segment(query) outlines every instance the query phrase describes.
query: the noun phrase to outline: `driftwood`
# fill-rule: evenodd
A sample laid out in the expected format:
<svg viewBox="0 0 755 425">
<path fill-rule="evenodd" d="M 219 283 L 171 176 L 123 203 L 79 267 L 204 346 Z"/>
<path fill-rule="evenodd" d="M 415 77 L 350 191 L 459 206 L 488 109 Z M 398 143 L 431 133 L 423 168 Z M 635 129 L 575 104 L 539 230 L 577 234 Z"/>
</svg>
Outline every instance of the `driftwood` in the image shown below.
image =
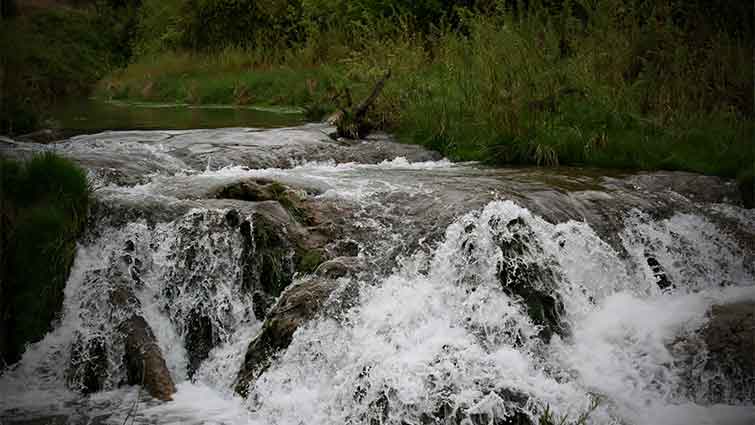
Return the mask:
<svg viewBox="0 0 755 425">
<path fill-rule="evenodd" d="M 367 119 L 367 113 L 369 109 L 374 103 L 384 87 L 386 82 L 391 75 L 391 71 L 389 69 L 384 76 L 376 83 L 370 95 L 357 105 L 352 108 L 350 91 L 346 90 L 347 106 L 337 111 L 326 120 L 330 124 L 336 126 L 337 130 L 335 136 L 344 138 L 353 139 L 362 138 L 367 135 L 372 128 L 372 126 Z"/>
</svg>

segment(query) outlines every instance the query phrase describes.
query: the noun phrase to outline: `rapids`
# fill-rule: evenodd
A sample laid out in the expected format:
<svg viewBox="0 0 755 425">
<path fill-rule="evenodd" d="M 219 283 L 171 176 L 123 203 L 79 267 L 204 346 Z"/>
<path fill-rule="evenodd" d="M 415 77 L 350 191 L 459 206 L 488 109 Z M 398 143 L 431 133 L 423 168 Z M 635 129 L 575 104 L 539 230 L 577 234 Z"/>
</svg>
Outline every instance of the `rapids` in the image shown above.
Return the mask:
<svg viewBox="0 0 755 425">
<path fill-rule="evenodd" d="M 712 305 L 755 300 L 755 211 L 736 207 L 736 192 L 731 182 L 684 173 L 614 173 L 585 169 L 488 168 L 476 163 L 453 163 L 415 146 L 398 145 L 383 135 L 353 144 L 335 143 L 323 135 L 328 129 L 317 124 L 293 128 L 110 132 L 77 137 L 47 146 L 0 140 L 1 154 L 19 157 L 50 148 L 88 168 L 96 199 L 87 233 L 80 240 L 60 320 L 44 339 L 28 346 L 22 360 L 0 375 L 0 423 L 149 424 L 504 424 L 529 419 L 535 422 L 547 406 L 556 416 L 574 418 L 591 409 L 589 424 L 664 425 L 747 425 L 755 423 L 754 390 L 723 381 L 719 371 L 706 367 L 706 350 L 683 350 L 679 341 L 697 347 Z M 290 345 L 250 387 L 247 399 L 231 390 L 249 344 L 264 325 L 255 315 L 253 295 L 244 290 L 244 235 L 228 223 L 228 211 L 235 210 L 255 227 L 254 214 L 262 203 L 213 197 L 218 189 L 248 179 L 274 180 L 292 188 L 327 216 L 338 238 L 355 243 L 364 271 L 338 278 L 338 287 L 321 314 L 297 330 Z M 114 286 L 129 286 L 138 298 L 138 310 L 152 328 L 178 390 L 171 402 L 157 402 L 135 386 L 123 386 L 123 342 L 115 329 L 123 314 L 107 305 Z M 82 367 L 88 353 L 80 348 L 90 341 L 104 341 L 107 353 L 101 391 L 82 396 Z M 557 325 L 528 315 L 528 303 L 505 288 L 523 284 L 562 303 Z M 208 318 L 213 334 L 211 349 L 194 369 L 186 343 L 193 313 Z M 296 272 L 292 286 L 309 278 Z"/>
</svg>

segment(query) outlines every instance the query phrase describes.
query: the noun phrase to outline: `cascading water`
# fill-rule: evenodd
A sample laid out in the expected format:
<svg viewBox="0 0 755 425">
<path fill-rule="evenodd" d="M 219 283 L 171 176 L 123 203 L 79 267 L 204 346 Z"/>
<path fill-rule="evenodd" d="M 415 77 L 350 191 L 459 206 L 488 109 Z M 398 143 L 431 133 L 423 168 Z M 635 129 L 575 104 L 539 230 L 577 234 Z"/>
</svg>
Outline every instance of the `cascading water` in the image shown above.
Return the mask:
<svg viewBox="0 0 755 425">
<path fill-rule="evenodd" d="M 599 189 L 592 180 L 573 192 L 542 185 L 535 172 L 508 173 L 439 161 L 380 160 L 363 163 L 302 162 L 289 169 L 250 165 L 239 144 L 251 137 L 288 137 L 285 129 L 262 132 L 219 130 L 213 138 L 205 132 L 107 134 L 108 144 L 94 136 L 62 144 L 61 151 L 87 164 L 103 181 L 91 230 L 81 242 L 66 289 L 64 310 L 59 323 L 42 341 L 29 346 L 22 360 L 0 376 L 0 421 L 9 422 L 45 418 L 63 423 L 352 424 L 535 424 L 546 408 L 557 417 L 576 418 L 588 410 L 590 424 L 755 424 L 752 387 L 732 385 L 719 371 L 706 366 L 707 355 L 700 334 L 714 305 L 755 300 L 755 264 L 740 237 L 723 231 L 717 217 L 734 222 L 746 237 L 755 233 L 753 212 L 722 204 L 696 204 L 679 195 L 644 195 L 611 180 Z M 357 292 L 335 291 L 320 314 L 297 330 L 290 344 L 250 386 L 245 400 L 232 391 L 249 344 L 263 328 L 248 281 L 248 258 L 262 255 L 254 241 L 256 202 L 210 200 L 216 188 L 247 179 L 271 179 L 296 187 L 315 202 L 340 206 L 349 239 L 357 241 L 359 257 L 367 260 L 369 271 L 338 278 L 337 285 Z M 178 391 L 170 402 L 158 402 L 125 381 L 124 336 L 118 326 L 135 313 L 145 318 L 153 332 Z M 320 161 L 323 152 L 352 161 L 355 154 L 339 152 L 306 128 L 290 130 L 307 143 L 285 148 Z M 107 169 L 127 146 L 128 155 L 144 159 L 133 174 L 109 179 Z M 600 222 L 601 202 L 619 212 L 613 223 Z M 219 170 L 208 169 L 207 152 L 221 158 Z M 306 283 L 308 277 L 296 275 L 292 286 Z M 338 303 L 345 292 L 355 298 L 349 303 Z M 621 205 L 617 198 L 640 200 Z M 674 206 L 679 212 L 658 213 Z"/>
</svg>

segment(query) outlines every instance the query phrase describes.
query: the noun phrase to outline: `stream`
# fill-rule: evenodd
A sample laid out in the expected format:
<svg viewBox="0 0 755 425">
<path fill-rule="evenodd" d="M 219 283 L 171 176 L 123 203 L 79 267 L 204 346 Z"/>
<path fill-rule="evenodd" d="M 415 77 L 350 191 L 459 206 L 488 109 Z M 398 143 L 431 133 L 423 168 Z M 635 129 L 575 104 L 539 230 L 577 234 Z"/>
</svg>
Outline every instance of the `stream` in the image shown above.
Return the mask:
<svg viewBox="0 0 755 425">
<path fill-rule="evenodd" d="M 536 423 L 545 411 L 572 420 L 589 411 L 588 424 L 645 425 L 750 425 L 755 423 L 755 381 L 735 381 L 709 362 L 702 335 L 714 305 L 755 302 L 755 211 L 740 208 L 736 186 L 730 181 L 683 172 L 624 172 L 577 168 L 489 167 L 475 163 L 453 163 L 418 146 L 398 144 L 382 133 L 357 142 L 333 141 L 325 135 L 333 130 L 318 123 L 290 127 L 109 131 L 73 137 L 48 146 L 0 139 L 0 154 L 21 158 L 49 148 L 87 168 L 96 198 L 66 286 L 61 320 L 42 341 L 29 345 L 21 361 L 0 374 L 0 424 L 14 424 L 510 424 Z M 172 401 L 159 402 L 137 385 L 125 384 L 124 339 L 118 328 L 126 313 L 113 306 L 113 293 L 124 287 L 135 297 L 128 314 L 137 313 L 150 325 L 176 388 Z M 235 393 L 247 352 L 287 293 L 325 279 L 332 288 L 318 309 L 244 386 L 245 398 Z M 353 270 L 332 277 L 302 269 L 299 245 L 323 254 L 323 259 L 357 263 Z M 267 263 L 259 241 L 248 242 L 267 221 L 279 223 L 282 254 Z M 300 203 L 245 195 L 227 195 L 245 181 L 254 188 L 277 184 Z M 97 391 L 87 391 L 94 366 Z M 84 348 L 93 344 L 102 347 L 96 356 Z"/>
</svg>

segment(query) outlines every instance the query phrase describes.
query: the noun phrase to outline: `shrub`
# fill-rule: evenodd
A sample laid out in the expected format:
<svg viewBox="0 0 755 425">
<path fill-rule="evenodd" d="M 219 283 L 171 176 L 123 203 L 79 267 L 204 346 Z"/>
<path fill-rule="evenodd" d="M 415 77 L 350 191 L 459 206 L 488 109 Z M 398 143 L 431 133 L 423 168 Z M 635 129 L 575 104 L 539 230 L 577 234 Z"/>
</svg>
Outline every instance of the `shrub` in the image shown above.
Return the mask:
<svg viewBox="0 0 755 425">
<path fill-rule="evenodd" d="M 44 336 L 59 313 L 62 306 L 65 283 L 75 255 L 76 238 L 84 229 L 90 196 L 90 188 L 84 171 L 70 161 L 51 153 L 43 153 L 23 163 L 7 159 L 0 159 L 0 219 L 3 229 L 0 251 L 0 292 L 3 296 L 0 302 L 2 332 L 0 332 L 0 353 L 5 360 L 11 363 L 19 358 L 26 344 L 37 341 Z"/>
</svg>

